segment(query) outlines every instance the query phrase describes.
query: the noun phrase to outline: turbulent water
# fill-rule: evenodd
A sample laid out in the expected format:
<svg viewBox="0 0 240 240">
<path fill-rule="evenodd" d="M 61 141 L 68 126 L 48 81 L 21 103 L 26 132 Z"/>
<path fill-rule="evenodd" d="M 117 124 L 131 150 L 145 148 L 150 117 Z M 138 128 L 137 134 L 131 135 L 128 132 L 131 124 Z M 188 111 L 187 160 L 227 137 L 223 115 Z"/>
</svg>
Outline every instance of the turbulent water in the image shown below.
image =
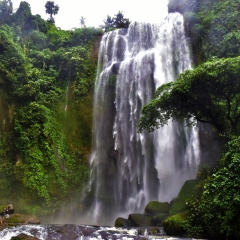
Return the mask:
<svg viewBox="0 0 240 240">
<path fill-rule="evenodd" d="M 101 227 L 81 225 L 68 224 L 64 225 L 25 225 L 3 229 L 0 233 L 0 240 L 9 240 L 13 237 L 23 238 L 23 234 L 29 237 L 34 237 L 40 240 L 102 240 L 107 240 L 105 239 L 114 240 L 147 240 L 145 239 L 154 240 L 160 239 L 165 240 L 191 240 L 189 239 L 176 238 L 165 236 L 163 230 L 159 229 L 158 233 L 154 235 L 151 234 L 151 230 L 134 228 L 130 229 L 118 229 L 106 227 Z"/>
<path fill-rule="evenodd" d="M 195 178 L 196 168 L 200 160 L 198 133 L 196 128 L 190 129 L 185 128 L 183 123 L 171 122 L 166 126 L 152 133 L 138 133 L 137 126 L 143 105 L 147 103 L 153 98 L 156 88 L 162 84 L 175 80 L 179 74 L 187 69 L 191 69 L 191 60 L 188 40 L 185 36 L 182 14 L 174 13 L 168 15 L 161 24 L 132 23 L 128 30 L 117 30 L 105 34 L 102 39 L 99 54 L 97 79 L 95 89 L 93 136 L 93 146 L 90 160 L 91 166 L 91 178 L 89 186 L 89 195 L 95 196 L 92 205 L 92 211 L 89 211 L 89 215 L 95 224 L 106 224 L 113 225 L 116 217 L 127 217 L 129 213 L 143 213 L 144 208 L 149 201 L 156 200 L 169 202 L 176 197 L 185 180 Z"/>
</svg>

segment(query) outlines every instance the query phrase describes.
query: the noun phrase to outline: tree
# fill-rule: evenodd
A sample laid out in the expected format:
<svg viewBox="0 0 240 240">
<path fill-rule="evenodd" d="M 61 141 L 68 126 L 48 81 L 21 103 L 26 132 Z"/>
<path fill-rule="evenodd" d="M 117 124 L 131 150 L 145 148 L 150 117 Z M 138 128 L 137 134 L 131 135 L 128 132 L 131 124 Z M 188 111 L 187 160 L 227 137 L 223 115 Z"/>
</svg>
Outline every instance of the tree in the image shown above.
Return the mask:
<svg viewBox="0 0 240 240">
<path fill-rule="evenodd" d="M 120 29 L 122 28 L 127 29 L 131 23 L 128 18 L 124 18 L 123 12 L 119 11 L 113 18 L 111 16 L 107 15 L 107 18 L 103 20 L 104 24 L 105 25 L 101 25 L 100 27 L 105 29 L 105 33 L 106 32 L 116 29 Z"/>
<path fill-rule="evenodd" d="M 50 14 L 49 22 L 54 23 L 55 23 L 55 21 L 53 17 L 53 15 L 56 15 L 57 14 L 59 10 L 59 6 L 57 5 L 55 5 L 54 1 L 47 1 L 45 5 L 47 15 L 48 14 Z"/>
<path fill-rule="evenodd" d="M 123 12 L 119 11 L 115 16 L 114 20 L 114 24 L 115 28 L 125 28 L 127 29 L 129 27 L 130 23 L 129 19 L 124 18 Z"/>
<path fill-rule="evenodd" d="M 101 25 L 100 27 L 105 29 L 105 32 L 107 32 L 114 29 L 114 20 L 111 16 L 107 15 L 107 18 L 103 20 L 104 24 L 105 25 Z"/>
<path fill-rule="evenodd" d="M 86 17 L 85 19 L 83 16 L 81 16 L 80 21 L 81 27 L 86 27 L 85 22 Z"/>
<path fill-rule="evenodd" d="M 240 114 L 240 57 L 235 58 L 217 59 L 210 62 L 207 62 L 199 66 L 193 70 L 188 70 L 179 76 L 176 82 L 167 83 L 158 88 L 152 101 L 143 107 L 142 114 L 139 124 L 139 130 L 142 131 L 145 129 L 151 131 L 164 125 L 167 124 L 170 119 L 177 120 L 186 120 L 187 125 L 191 126 L 198 121 L 212 124 L 219 132 L 229 134 L 236 134 L 240 132 L 240 123 L 239 125 Z"/>
<path fill-rule="evenodd" d="M 30 4 L 24 1 L 23 0 L 20 4 L 20 5 L 16 12 L 14 18 L 15 16 L 15 20 L 19 26 L 20 25 L 23 28 L 26 23 L 28 19 L 30 19 L 32 15 L 31 10 Z"/>
</svg>

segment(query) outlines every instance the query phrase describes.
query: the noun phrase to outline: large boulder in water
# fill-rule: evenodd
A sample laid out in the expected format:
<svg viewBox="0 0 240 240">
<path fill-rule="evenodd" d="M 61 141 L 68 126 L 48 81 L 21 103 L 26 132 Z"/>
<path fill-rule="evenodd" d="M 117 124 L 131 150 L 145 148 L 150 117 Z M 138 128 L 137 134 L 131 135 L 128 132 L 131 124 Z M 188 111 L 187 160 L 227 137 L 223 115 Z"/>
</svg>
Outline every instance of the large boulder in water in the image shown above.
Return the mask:
<svg viewBox="0 0 240 240">
<path fill-rule="evenodd" d="M 160 202 L 156 201 L 152 201 L 148 203 L 145 208 L 145 212 L 152 215 L 157 215 L 161 213 L 168 213 L 170 208 L 170 204 L 167 202 Z"/>
<path fill-rule="evenodd" d="M 127 219 L 125 219 L 121 217 L 120 217 L 116 219 L 115 222 L 114 226 L 118 228 L 119 227 L 126 228 L 131 227 L 131 222 Z"/>
<path fill-rule="evenodd" d="M 186 220 L 187 216 L 187 214 L 185 211 L 184 213 L 180 213 L 170 217 L 163 221 L 163 226 L 164 230 L 168 235 L 175 236 L 183 236 L 185 235 L 185 231 L 183 225 L 183 224 Z"/>
<path fill-rule="evenodd" d="M 133 227 L 138 227 L 151 226 L 152 217 L 151 215 L 141 214 L 130 214 L 128 218 L 128 219 Z"/>
</svg>

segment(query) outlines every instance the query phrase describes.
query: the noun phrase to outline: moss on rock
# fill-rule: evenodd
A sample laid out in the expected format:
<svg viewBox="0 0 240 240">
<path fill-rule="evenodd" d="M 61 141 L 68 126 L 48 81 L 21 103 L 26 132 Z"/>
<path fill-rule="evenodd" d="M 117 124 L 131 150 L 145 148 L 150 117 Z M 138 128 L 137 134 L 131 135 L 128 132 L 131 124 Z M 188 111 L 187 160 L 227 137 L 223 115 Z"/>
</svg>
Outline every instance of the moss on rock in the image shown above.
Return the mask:
<svg viewBox="0 0 240 240">
<path fill-rule="evenodd" d="M 187 214 L 185 211 L 184 213 L 180 213 L 172 216 L 163 221 L 163 226 L 164 230 L 168 235 L 177 236 L 182 236 L 186 233 L 185 232 L 183 225 L 184 221 L 186 220 Z"/>
<path fill-rule="evenodd" d="M 167 202 L 160 202 L 156 201 L 152 201 L 148 203 L 145 208 L 145 212 L 152 215 L 157 215 L 161 213 L 167 213 L 169 212 L 170 204 Z"/>
<path fill-rule="evenodd" d="M 188 199 L 192 196 L 195 186 L 197 182 L 197 180 L 193 180 L 193 179 L 191 180 L 187 180 L 182 187 L 176 199 L 174 199 L 174 200 L 169 211 L 169 215 L 171 216 L 185 211 L 186 209 L 186 203 L 187 199 Z"/>
<path fill-rule="evenodd" d="M 130 220 L 131 226 L 135 227 L 142 226 L 140 227 L 147 226 L 151 226 L 152 216 L 148 215 L 140 214 L 130 214 L 128 218 L 129 222 Z"/>
<path fill-rule="evenodd" d="M 120 217 L 116 219 L 115 222 L 114 226 L 118 228 L 119 227 L 124 227 L 122 228 L 130 227 L 131 226 L 131 222 L 127 219 L 125 219 Z"/>
</svg>

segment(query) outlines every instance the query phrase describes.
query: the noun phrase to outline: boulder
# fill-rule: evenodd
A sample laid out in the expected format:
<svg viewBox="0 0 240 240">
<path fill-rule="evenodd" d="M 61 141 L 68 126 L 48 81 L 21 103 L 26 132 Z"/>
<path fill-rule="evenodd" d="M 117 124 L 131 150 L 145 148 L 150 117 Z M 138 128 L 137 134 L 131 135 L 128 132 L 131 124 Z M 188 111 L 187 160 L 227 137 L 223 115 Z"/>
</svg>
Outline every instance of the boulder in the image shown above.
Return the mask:
<svg viewBox="0 0 240 240">
<path fill-rule="evenodd" d="M 185 233 L 184 226 L 183 228 L 183 223 L 186 219 L 187 217 L 187 213 L 185 212 L 183 213 L 181 213 L 171 216 L 165 220 L 163 222 L 163 227 L 166 234 L 173 236 L 183 236 Z"/>
<path fill-rule="evenodd" d="M 156 201 L 152 201 L 148 203 L 145 208 L 145 212 L 152 215 L 157 215 L 161 213 L 167 213 L 169 212 L 170 204 L 167 202 L 160 202 Z"/>
<path fill-rule="evenodd" d="M 131 227 L 131 222 L 127 219 L 125 219 L 120 217 L 116 219 L 115 222 L 114 226 L 117 228 L 122 227 L 122 228 L 126 228 Z"/>
<path fill-rule="evenodd" d="M 130 214 L 128 218 L 128 219 L 130 222 L 132 227 L 138 227 L 151 226 L 152 217 L 151 215 L 141 214 Z"/>
<path fill-rule="evenodd" d="M 187 180 L 184 184 L 180 190 L 180 191 L 176 199 L 171 203 L 171 207 L 169 211 L 169 215 L 171 216 L 185 211 L 186 209 L 186 203 L 188 199 L 192 196 L 195 186 L 196 185 L 198 181 L 193 179 L 191 180 Z"/>
<path fill-rule="evenodd" d="M 169 218 L 169 214 L 167 213 L 161 213 L 155 216 L 153 216 L 152 221 L 152 226 L 162 227 L 162 223 L 164 219 L 165 220 L 168 216 Z"/>
<path fill-rule="evenodd" d="M 22 233 L 16 236 L 11 238 L 10 240 L 39 240 L 41 239 L 31 236 L 27 235 L 27 234 Z"/>
<path fill-rule="evenodd" d="M 40 222 L 36 217 L 32 215 L 16 214 L 11 214 L 8 223 L 11 224 L 40 224 Z"/>
</svg>

